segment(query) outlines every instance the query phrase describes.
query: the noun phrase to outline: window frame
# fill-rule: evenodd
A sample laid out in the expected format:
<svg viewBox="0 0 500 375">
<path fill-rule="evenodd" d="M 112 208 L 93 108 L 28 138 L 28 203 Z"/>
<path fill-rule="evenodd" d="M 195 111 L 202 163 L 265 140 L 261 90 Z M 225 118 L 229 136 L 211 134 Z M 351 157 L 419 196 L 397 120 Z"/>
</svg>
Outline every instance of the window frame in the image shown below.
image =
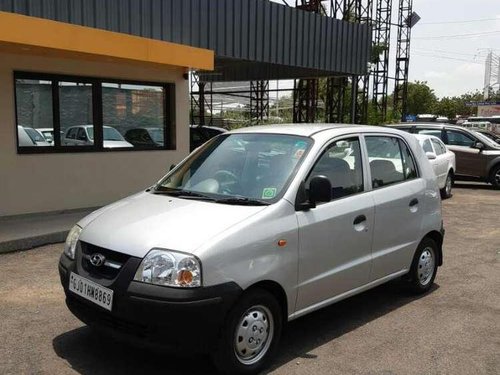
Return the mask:
<svg viewBox="0 0 500 375">
<path fill-rule="evenodd" d="M 19 71 L 13 71 L 14 102 L 16 138 L 16 149 L 18 154 L 70 153 L 107 152 L 123 152 L 176 150 L 176 111 L 175 82 L 159 82 L 97 77 Z M 134 147 L 104 148 L 103 139 L 103 114 L 102 83 L 108 83 L 153 86 L 157 86 L 163 88 L 163 113 L 164 145 L 160 147 Z M 36 146 L 19 146 L 19 141 L 17 133 L 18 119 L 17 86 L 16 82 L 18 79 L 51 81 L 52 93 L 52 113 L 54 138 L 53 145 L 44 147 Z M 85 146 L 62 145 L 60 120 L 59 81 L 86 83 L 92 84 L 92 103 L 94 134 L 94 144 Z"/>
<path fill-rule="evenodd" d="M 421 174 L 419 162 L 418 162 L 412 149 L 404 138 L 396 134 L 380 133 L 368 133 L 363 133 L 364 146 L 366 150 L 366 161 L 368 165 L 368 180 L 370 191 L 376 191 L 412 181 L 421 178 Z M 383 137 L 396 138 L 398 141 L 398 147 L 400 151 L 401 157 L 402 167 L 403 165 L 403 161 L 401 147 L 401 142 L 406 146 L 412 159 L 415 168 L 416 174 L 415 178 L 407 179 L 405 174 L 403 170 L 404 179 L 403 180 L 379 187 L 373 187 L 373 180 L 368 151 L 367 149 L 366 140 L 369 137 Z"/>
<path fill-rule="evenodd" d="M 305 189 L 308 197 L 309 191 L 309 187 L 305 184 L 309 179 L 315 167 L 320 160 L 323 156 L 332 146 L 335 143 L 342 140 L 346 140 L 354 138 L 357 138 L 359 145 L 361 167 L 362 177 L 362 184 L 363 190 L 352 194 L 336 198 L 332 197 L 332 199 L 328 202 L 319 202 L 318 205 L 326 204 L 344 199 L 350 198 L 361 194 L 368 193 L 371 189 L 371 183 L 368 187 L 367 182 L 367 172 L 365 160 L 365 147 L 363 133 L 354 133 L 350 134 L 346 134 L 330 139 L 322 148 L 318 153 L 316 157 L 312 163 L 303 180 Z M 300 194 L 298 191 L 296 195 Z"/>
</svg>

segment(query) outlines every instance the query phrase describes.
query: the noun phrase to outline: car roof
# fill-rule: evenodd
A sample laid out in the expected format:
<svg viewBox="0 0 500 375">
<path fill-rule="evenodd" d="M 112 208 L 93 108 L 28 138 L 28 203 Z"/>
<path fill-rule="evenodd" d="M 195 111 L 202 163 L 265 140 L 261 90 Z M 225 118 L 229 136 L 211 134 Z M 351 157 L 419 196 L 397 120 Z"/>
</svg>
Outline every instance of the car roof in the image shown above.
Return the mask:
<svg viewBox="0 0 500 375">
<path fill-rule="evenodd" d="M 440 141 L 438 142 L 443 142 L 437 137 L 432 135 L 424 134 L 413 134 L 416 138 L 423 141 L 423 140 L 430 139 L 434 139 Z"/>
<path fill-rule="evenodd" d="M 343 131 L 348 132 L 354 129 L 357 131 L 363 131 L 376 130 L 374 126 L 363 125 L 343 124 L 306 123 L 308 124 L 301 123 L 299 124 L 279 124 L 259 126 L 254 126 L 242 128 L 230 131 L 230 133 L 262 133 L 279 134 L 303 136 L 310 137 L 317 133 L 329 130 L 338 130 L 341 134 Z M 376 127 L 379 129 L 384 129 L 380 127 Z"/>
</svg>

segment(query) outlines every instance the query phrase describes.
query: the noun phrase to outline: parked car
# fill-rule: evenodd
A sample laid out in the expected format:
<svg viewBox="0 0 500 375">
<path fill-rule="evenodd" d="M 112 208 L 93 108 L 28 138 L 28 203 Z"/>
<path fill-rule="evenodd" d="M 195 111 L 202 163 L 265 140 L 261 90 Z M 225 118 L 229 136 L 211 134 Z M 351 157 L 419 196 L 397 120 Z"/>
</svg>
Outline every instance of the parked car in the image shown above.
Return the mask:
<svg viewBox="0 0 500 375">
<path fill-rule="evenodd" d="M 474 132 L 477 132 L 485 136 L 493 141 L 498 144 L 500 144 L 500 135 L 492 132 L 491 131 L 480 128 L 470 128 L 468 129 Z"/>
<path fill-rule="evenodd" d="M 151 148 L 164 146 L 164 131 L 162 128 L 154 127 L 148 127 L 146 128 L 135 128 L 127 130 L 125 134 L 125 139 L 135 147 Z"/>
<path fill-rule="evenodd" d="M 94 144 L 94 129 L 93 125 L 80 125 L 68 128 L 62 143 L 67 146 L 89 146 Z M 133 145 L 126 141 L 120 133 L 115 128 L 108 126 L 103 126 L 103 148 L 126 148 L 133 147 Z"/>
<path fill-rule="evenodd" d="M 448 149 L 455 153 L 456 159 L 456 165 L 455 180 L 477 180 L 487 182 L 493 185 L 494 189 L 500 189 L 500 146 L 496 143 L 487 137 L 463 127 L 444 124 L 409 124 L 399 124 L 392 127 L 416 134 L 424 134 L 436 136 L 441 139 Z"/>
<path fill-rule="evenodd" d="M 33 128 L 24 126 L 18 126 L 18 143 L 20 147 L 46 146 L 50 146 L 50 145 L 39 131 Z"/>
<path fill-rule="evenodd" d="M 455 154 L 446 147 L 440 139 L 434 136 L 419 134 L 415 135 L 423 149 L 432 166 L 437 177 L 439 189 L 440 187 L 441 197 L 445 199 L 451 197 L 454 176 L 456 168 Z"/>
<path fill-rule="evenodd" d="M 382 127 L 321 124 L 248 127 L 215 137 L 178 165 L 151 188 L 96 211 L 80 221 L 69 234 L 58 266 L 68 308 L 82 321 L 104 333 L 109 331 L 166 345 L 208 351 L 220 371 L 229 374 L 257 373 L 266 366 L 276 351 L 284 323 L 401 276 L 414 292 L 423 293 L 430 289 L 442 260 L 443 231 L 439 190 L 435 174 L 416 138 L 407 133 Z"/>
<path fill-rule="evenodd" d="M 37 129 L 42 135 L 49 144 L 52 145 L 54 144 L 54 129 L 52 128 L 37 128 Z"/>
<path fill-rule="evenodd" d="M 211 126 L 190 125 L 190 152 L 202 145 L 209 140 L 214 137 L 220 134 L 227 132 L 227 130 L 222 128 Z"/>
</svg>

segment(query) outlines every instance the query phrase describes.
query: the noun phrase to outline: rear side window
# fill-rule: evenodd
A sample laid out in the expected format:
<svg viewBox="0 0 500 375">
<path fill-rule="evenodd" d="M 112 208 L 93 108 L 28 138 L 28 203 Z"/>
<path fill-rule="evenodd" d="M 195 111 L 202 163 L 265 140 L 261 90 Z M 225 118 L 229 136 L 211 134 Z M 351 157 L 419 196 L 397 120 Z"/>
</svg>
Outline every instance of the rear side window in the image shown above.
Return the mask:
<svg viewBox="0 0 500 375">
<path fill-rule="evenodd" d="M 333 199 L 341 198 L 347 196 L 358 193 L 363 191 L 363 181 L 362 162 L 360 146 L 360 140 L 355 136 L 354 138 L 344 139 L 333 142 L 324 152 L 314 166 L 306 182 L 306 187 L 309 187 L 309 183 L 312 178 L 319 175 L 326 176 L 330 181 L 332 185 L 332 195 Z"/>
<path fill-rule="evenodd" d="M 474 142 L 474 139 L 464 133 L 456 131 L 451 130 L 447 130 L 446 133 L 447 133 L 448 143 L 449 145 L 462 146 L 470 147 Z"/>
<path fill-rule="evenodd" d="M 398 138 L 385 136 L 368 136 L 365 138 L 368 154 L 373 188 L 375 189 L 418 177 L 413 158 L 406 144 Z"/>
</svg>

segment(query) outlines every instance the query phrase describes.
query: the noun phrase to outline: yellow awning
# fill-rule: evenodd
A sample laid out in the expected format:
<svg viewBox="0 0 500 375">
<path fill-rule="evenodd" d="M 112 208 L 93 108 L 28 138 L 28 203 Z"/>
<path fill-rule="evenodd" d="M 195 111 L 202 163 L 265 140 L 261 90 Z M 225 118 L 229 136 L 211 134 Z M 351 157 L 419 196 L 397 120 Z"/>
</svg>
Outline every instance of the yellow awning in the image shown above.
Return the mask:
<svg viewBox="0 0 500 375">
<path fill-rule="evenodd" d="M 214 70 L 214 52 L 210 50 L 124 34 L 33 17 L 4 12 L 0 12 L 0 51 L 39 54 L 60 57 L 85 59 L 96 61 L 120 61 L 137 63 L 181 67 L 205 70 Z"/>
</svg>

